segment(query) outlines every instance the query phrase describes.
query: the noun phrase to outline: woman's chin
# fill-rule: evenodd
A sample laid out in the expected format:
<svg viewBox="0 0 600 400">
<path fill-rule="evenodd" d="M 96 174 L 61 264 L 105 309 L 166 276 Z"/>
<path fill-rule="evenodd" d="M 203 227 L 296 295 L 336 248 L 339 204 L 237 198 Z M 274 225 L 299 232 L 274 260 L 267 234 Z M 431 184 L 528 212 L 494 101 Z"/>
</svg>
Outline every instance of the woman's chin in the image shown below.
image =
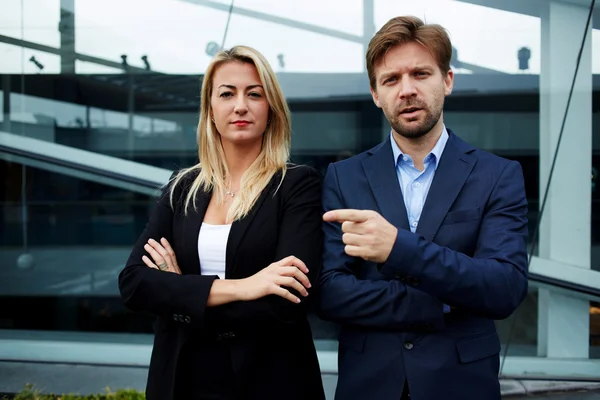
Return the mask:
<svg viewBox="0 0 600 400">
<path fill-rule="evenodd" d="M 237 132 L 229 134 L 222 136 L 222 142 L 226 142 L 236 146 L 243 146 L 245 147 L 255 145 L 261 145 L 262 141 L 262 134 L 258 134 L 250 132 Z"/>
</svg>

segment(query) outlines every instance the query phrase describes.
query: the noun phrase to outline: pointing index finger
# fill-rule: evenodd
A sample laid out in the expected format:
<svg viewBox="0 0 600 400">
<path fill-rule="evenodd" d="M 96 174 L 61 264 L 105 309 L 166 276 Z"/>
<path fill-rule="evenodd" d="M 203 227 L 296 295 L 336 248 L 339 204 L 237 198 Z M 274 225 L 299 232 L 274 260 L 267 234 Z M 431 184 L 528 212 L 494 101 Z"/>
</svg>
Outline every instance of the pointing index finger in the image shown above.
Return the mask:
<svg viewBox="0 0 600 400">
<path fill-rule="evenodd" d="M 346 221 L 357 222 L 359 223 L 367 221 L 369 218 L 369 212 L 366 210 L 344 209 L 339 209 L 337 210 L 333 210 L 326 212 L 323 216 L 323 220 L 327 222 L 332 222 L 336 221 L 341 223 Z"/>
</svg>

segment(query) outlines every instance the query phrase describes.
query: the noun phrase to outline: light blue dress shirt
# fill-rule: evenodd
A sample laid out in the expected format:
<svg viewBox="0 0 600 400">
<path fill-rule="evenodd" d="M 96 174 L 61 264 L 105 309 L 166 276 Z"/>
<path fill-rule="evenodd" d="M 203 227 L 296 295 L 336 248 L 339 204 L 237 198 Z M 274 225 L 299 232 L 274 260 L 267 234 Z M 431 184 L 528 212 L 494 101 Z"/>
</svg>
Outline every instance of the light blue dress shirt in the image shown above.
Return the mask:
<svg viewBox="0 0 600 400">
<path fill-rule="evenodd" d="M 444 125 L 442 133 L 431 152 L 424 159 L 424 166 L 423 171 L 419 171 L 415 166 L 414 161 L 410 155 L 402 153 L 395 140 L 392 132 L 390 132 L 392 148 L 395 162 L 397 175 L 406 208 L 410 230 L 414 233 L 417 229 L 423 207 L 441 157 L 449 136 Z M 444 312 L 450 312 L 449 306 L 444 305 Z"/>
</svg>

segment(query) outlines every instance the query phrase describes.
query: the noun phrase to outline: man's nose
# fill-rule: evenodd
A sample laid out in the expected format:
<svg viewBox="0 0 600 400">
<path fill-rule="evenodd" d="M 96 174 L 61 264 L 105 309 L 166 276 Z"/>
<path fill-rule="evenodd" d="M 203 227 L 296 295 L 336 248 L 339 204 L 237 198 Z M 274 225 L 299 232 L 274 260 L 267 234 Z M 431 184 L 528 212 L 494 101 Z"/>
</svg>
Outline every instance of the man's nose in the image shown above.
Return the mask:
<svg viewBox="0 0 600 400">
<path fill-rule="evenodd" d="M 399 95 L 400 98 L 405 98 L 415 96 L 417 92 L 416 89 L 416 85 L 413 79 L 409 78 L 403 78 L 399 83 L 400 86 Z"/>
</svg>

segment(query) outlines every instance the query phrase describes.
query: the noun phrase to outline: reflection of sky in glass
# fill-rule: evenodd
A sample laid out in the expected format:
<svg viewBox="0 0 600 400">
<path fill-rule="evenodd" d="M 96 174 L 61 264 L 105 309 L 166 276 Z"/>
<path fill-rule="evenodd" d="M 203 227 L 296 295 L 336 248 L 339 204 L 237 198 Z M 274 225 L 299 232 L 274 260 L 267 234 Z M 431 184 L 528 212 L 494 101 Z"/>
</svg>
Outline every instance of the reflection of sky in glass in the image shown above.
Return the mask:
<svg viewBox="0 0 600 400">
<path fill-rule="evenodd" d="M 214 40 L 220 41 L 227 18 L 227 13 L 181 1 L 169 0 L 153 0 L 150 6 L 148 0 L 109 0 L 95 1 L 84 0 L 76 2 L 77 52 L 120 62 L 120 54 L 127 54 L 129 64 L 142 67 L 141 55 L 147 55 L 153 70 L 172 73 L 203 73 L 211 58 L 204 52 L 207 42 Z"/>
<path fill-rule="evenodd" d="M 54 54 L 7 44 L 0 42 L 0 73 L 16 73 L 35 74 L 39 73 L 46 74 L 56 74 L 60 73 L 60 57 Z M 44 67 L 41 71 L 33 62 L 29 61 L 32 56 Z"/>
<path fill-rule="evenodd" d="M 363 32 L 363 0 L 311 0 L 293 1 L 253 0 L 235 0 L 234 6 L 300 22 L 323 27 L 334 30 L 354 35 L 361 36 Z M 223 0 L 222 3 L 228 5 L 232 2 Z"/>
<path fill-rule="evenodd" d="M 203 0 L 74 0 L 76 15 L 76 52 L 119 62 L 121 54 L 127 54 L 130 64 L 142 67 L 141 55 L 147 55 L 153 70 L 170 73 L 203 73 L 210 60 L 205 51 L 208 42 L 222 43 L 230 0 L 218 0 L 211 3 L 223 6 L 223 10 L 206 6 Z M 359 38 L 363 33 L 363 0 L 306 0 L 300 1 L 236 0 L 235 7 L 338 32 L 343 36 L 351 36 L 349 40 L 236 14 L 232 16 L 225 47 L 237 44 L 245 44 L 255 47 L 265 54 L 276 71 L 321 73 L 326 72 L 362 72 L 365 52 Z M 464 72 L 470 71 L 469 65 L 510 73 L 518 73 L 517 50 L 524 45 L 531 48 L 530 73 L 540 73 L 540 18 L 470 4 L 466 1 L 440 0 L 400 1 L 395 0 L 373 0 L 376 30 L 394 15 L 416 15 L 430 22 L 440 23 L 448 29 L 461 61 L 468 64 Z M 18 38 L 58 48 L 60 40 L 58 29 L 60 0 L 2 0 L 2 12 L 0 16 L 0 34 Z M 32 54 L 45 66 L 43 73 L 56 73 L 59 69 L 59 57 L 27 49 L 23 52 L 17 47 L 0 43 L 0 72 L 37 73 L 37 68 L 28 61 Z M 78 62 L 77 73 L 104 73 L 117 71 L 92 64 Z M 592 57 L 593 73 L 600 73 L 600 51 L 595 50 Z M 600 31 L 593 30 L 592 49 L 600 48 Z"/>
<path fill-rule="evenodd" d="M 86 123 L 86 108 L 80 105 L 30 96 L 17 93 L 11 93 L 11 121 L 18 122 L 64 127 L 84 127 Z M 127 131 L 129 124 L 129 114 L 121 112 L 94 108 L 90 108 L 89 117 L 91 128 L 103 130 L 112 130 Z M 172 132 L 178 129 L 177 123 L 169 120 L 139 115 L 133 115 L 133 129 L 140 134 L 154 132 Z M 0 107 L 3 101 L 0 97 Z"/>
<path fill-rule="evenodd" d="M 58 30 L 58 26 L 60 18 L 60 0 L 1 0 L 0 13 L 0 34 L 54 47 L 59 47 L 60 43 L 60 35 Z M 4 52 L 0 50 L 0 68 L 4 63 Z M 23 5 L 23 12 L 20 11 Z M 21 22 L 23 25 L 23 32 L 22 29 Z"/>
<path fill-rule="evenodd" d="M 17 93 L 11 93 L 10 97 L 11 105 L 11 120 L 15 121 L 32 123 L 41 117 L 50 124 L 65 127 L 76 127 L 79 121 L 85 121 L 85 107 L 79 105 L 53 100 L 45 99 Z"/>
<path fill-rule="evenodd" d="M 77 60 L 75 62 L 75 70 L 77 74 L 119 74 L 124 72 L 120 69 L 99 65 L 94 63 Z"/>
<path fill-rule="evenodd" d="M 331 72 L 351 72 L 358 73 L 363 70 L 363 61 L 364 57 L 362 44 L 289 27 L 269 22 L 259 22 L 260 29 L 248 29 L 248 27 L 257 24 L 257 20 L 246 16 L 233 15 L 231 21 L 226 42 L 226 48 L 238 44 L 248 45 L 257 48 L 268 60 L 275 71 L 320 73 Z M 278 54 L 283 54 L 284 67 L 279 63 Z"/>
<path fill-rule="evenodd" d="M 470 4 L 460 1 L 436 0 L 427 0 L 400 2 L 389 0 L 375 0 L 375 24 L 379 28 L 392 16 L 405 14 L 417 16 L 430 23 L 439 23 L 449 31 L 453 45 L 457 48 L 460 61 L 490 69 L 505 72 L 514 73 L 518 72 L 517 50 L 524 46 L 531 48 L 530 73 L 540 74 L 540 18 Z"/>
</svg>

